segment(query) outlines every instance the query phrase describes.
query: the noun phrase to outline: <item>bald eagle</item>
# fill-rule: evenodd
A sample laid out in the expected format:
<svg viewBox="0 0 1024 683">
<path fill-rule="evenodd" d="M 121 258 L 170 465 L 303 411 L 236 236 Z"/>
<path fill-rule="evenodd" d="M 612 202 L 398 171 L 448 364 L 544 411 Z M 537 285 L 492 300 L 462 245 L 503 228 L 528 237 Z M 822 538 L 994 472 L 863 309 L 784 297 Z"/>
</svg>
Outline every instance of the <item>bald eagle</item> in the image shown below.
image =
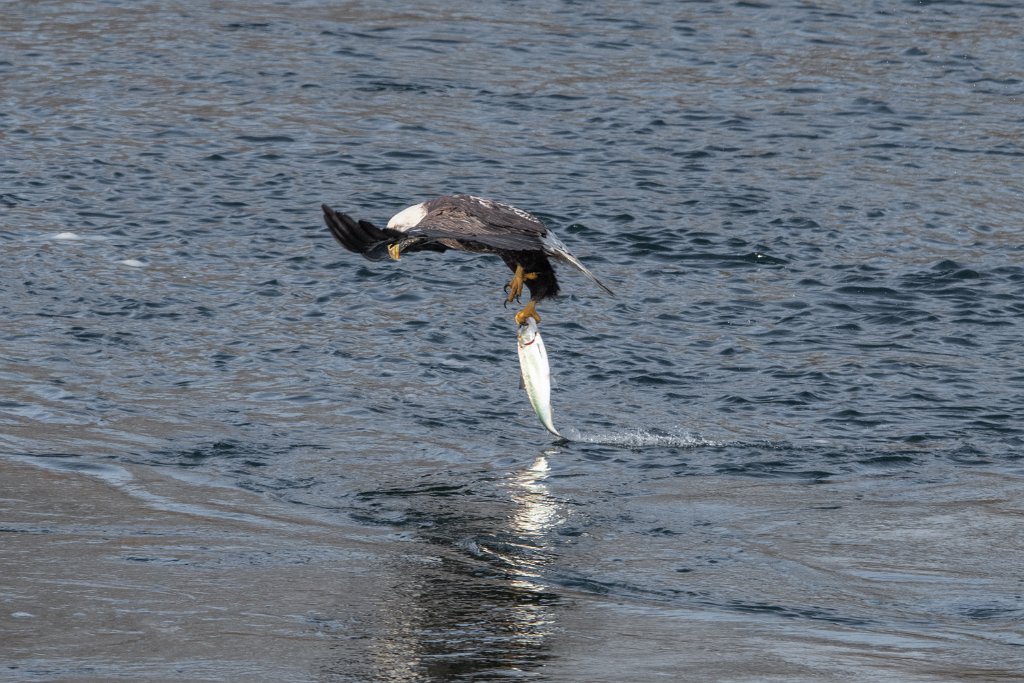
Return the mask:
<svg viewBox="0 0 1024 683">
<path fill-rule="evenodd" d="M 506 288 L 506 304 L 520 299 L 524 284 L 530 289 L 530 302 L 514 316 L 520 326 L 530 317 L 540 322 L 535 303 L 559 293 L 559 285 L 549 258 L 572 265 L 610 295 L 612 291 L 597 279 L 537 217 L 513 206 L 469 195 L 451 195 L 436 198 L 408 207 L 392 217 L 383 230 L 364 220 L 357 221 L 345 214 L 336 212 L 326 204 L 322 205 L 325 221 L 333 236 L 342 246 L 371 260 L 379 260 L 388 255 L 397 261 L 403 252 L 456 250 L 499 255 L 514 274 Z"/>
</svg>

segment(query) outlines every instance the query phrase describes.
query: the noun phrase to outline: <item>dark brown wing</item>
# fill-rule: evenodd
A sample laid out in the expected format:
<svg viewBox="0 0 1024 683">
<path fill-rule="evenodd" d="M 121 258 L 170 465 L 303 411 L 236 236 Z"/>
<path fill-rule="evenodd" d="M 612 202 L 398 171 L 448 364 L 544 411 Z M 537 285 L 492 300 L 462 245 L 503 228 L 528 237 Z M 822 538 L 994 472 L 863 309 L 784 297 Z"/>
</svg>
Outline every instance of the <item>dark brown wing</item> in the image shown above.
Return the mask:
<svg viewBox="0 0 1024 683">
<path fill-rule="evenodd" d="M 494 250 L 511 251 L 541 251 L 544 246 L 543 239 L 547 232 L 545 227 L 535 216 L 505 204 L 463 195 L 455 195 L 432 200 L 426 203 L 427 215 L 417 225 L 406 232 L 407 236 L 419 236 L 436 240 L 444 239 L 467 244 L 483 245 Z"/>
</svg>

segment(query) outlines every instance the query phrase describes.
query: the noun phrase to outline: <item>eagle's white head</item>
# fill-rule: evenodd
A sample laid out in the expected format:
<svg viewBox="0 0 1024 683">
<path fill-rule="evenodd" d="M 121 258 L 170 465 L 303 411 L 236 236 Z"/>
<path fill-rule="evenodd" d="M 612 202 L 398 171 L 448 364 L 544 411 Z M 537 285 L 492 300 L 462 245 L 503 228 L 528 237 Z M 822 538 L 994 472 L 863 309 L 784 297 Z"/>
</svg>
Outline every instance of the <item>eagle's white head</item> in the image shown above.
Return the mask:
<svg viewBox="0 0 1024 683">
<path fill-rule="evenodd" d="M 427 214 L 425 206 L 425 202 L 408 207 L 391 218 L 387 224 L 387 228 L 400 231 L 405 231 L 419 224 Z"/>
</svg>

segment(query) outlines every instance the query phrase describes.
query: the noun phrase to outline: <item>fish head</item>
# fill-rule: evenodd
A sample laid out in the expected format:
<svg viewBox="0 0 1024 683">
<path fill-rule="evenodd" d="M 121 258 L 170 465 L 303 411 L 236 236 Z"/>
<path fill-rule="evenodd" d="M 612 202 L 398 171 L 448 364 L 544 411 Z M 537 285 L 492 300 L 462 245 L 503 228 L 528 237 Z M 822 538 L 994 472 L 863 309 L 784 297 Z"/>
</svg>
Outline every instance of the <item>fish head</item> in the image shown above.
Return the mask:
<svg viewBox="0 0 1024 683">
<path fill-rule="evenodd" d="M 520 348 L 524 348 L 534 343 L 539 335 L 539 331 L 536 322 L 532 317 L 528 317 L 524 323 L 519 326 L 517 337 Z"/>
</svg>

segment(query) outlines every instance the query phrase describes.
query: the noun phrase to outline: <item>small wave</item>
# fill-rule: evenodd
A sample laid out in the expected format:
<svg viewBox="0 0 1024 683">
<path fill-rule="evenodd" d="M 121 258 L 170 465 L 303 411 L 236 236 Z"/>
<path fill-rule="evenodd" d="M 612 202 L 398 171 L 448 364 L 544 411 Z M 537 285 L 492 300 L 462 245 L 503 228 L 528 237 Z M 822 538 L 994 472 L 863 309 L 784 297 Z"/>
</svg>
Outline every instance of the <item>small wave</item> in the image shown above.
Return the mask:
<svg viewBox="0 0 1024 683">
<path fill-rule="evenodd" d="M 569 427 L 561 430 L 562 435 L 571 442 L 575 442 L 622 446 L 633 448 L 658 447 L 680 447 L 689 448 L 711 446 L 724 446 L 725 442 L 706 438 L 686 430 L 672 432 L 659 429 L 636 428 L 606 432 L 582 433 L 574 428 Z"/>
</svg>

